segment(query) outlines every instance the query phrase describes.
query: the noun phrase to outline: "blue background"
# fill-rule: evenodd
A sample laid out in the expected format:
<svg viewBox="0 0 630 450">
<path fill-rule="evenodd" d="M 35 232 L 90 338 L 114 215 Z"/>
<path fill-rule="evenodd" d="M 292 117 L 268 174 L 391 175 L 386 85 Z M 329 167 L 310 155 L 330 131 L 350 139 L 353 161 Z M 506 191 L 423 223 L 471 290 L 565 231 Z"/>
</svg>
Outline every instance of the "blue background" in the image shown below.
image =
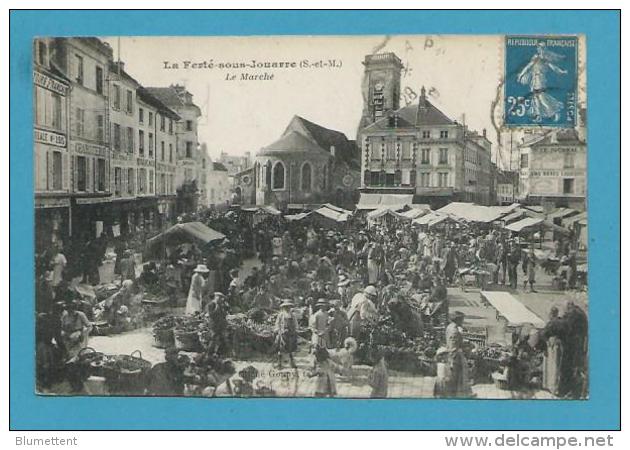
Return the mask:
<svg viewBox="0 0 630 450">
<path fill-rule="evenodd" d="M 619 270 L 620 218 L 620 96 L 619 87 L 620 27 L 618 11 L 506 11 L 452 12 L 448 11 L 296 12 L 250 12 L 64 11 L 13 11 L 11 15 L 10 154 L 11 297 L 10 302 L 10 425 L 12 429 L 615 429 L 620 427 L 620 274 Z M 587 34 L 589 240 L 591 385 L 589 401 L 413 400 L 243 399 L 54 398 L 34 396 L 33 169 L 31 39 L 39 35 L 244 35 L 277 34 L 413 34 L 426 34 L 579 34 Z"/>
<path fill-rule="evenodd" d="M 548 93 L 558 100 L 564 102 L 565 106 L 560 112 L 560 118 L 558 122 L 554 122 L 552 118 L 544 118 L 538 123 L 534 123 L 534 118 L 527 114 L 520 116 L 508 113 L 509 106 L 507 100 L 509 96 L 531 98 L 529 82 L 524 85 L 517 81 L 517 76 L 536 53 L 536 46 L 509 45 L 506 38 L 505 51 L 505 93 L 504 108 L 507 125 L 536 125 L 562 127 L 570 127 L 575 126 L 577 114 L 577 60 L 578 46 L 576 42 L 574 47 L 550 47 L 549 50 L 556 54 L 561 55 L 563 59 L 553 64 L 569 72 L 565 75 L 559 75 L 550 70 L 546 73 Z M 566 115 L 567 109 L 566 100 L 569 93 L 574 93 L 575 105 L 573 120 L 568 120 Z M 574 38 L 556 38 L 566 41 L 578 41 Z M 523 36 L 509 36 L 509 38 L 517 38 Z M 544 39 L 538 39 L 538 41 L 544 41 Z"/>
</svg>

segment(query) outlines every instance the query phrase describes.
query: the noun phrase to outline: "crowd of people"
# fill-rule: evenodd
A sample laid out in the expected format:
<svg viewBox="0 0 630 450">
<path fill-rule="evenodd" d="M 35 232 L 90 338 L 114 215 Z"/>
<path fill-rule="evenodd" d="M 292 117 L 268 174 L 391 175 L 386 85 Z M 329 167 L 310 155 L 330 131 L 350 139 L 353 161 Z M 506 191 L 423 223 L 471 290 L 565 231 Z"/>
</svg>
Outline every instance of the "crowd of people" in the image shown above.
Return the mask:
<svg viewBox="0 0 630 450">
<path fill-rule="evenodd" d="M 365 334 L 366 324 L 383 315 L 389 315 L 405 334 L 416 337 L 427 327 L 445 327 L 445 349 L 441 353 L 449 368 L 445 391 L 453 396 L 471 396 L 463 347 L 463 315 L 449 308 L 447 287 L 464 283 L 470 275 L 482 289 L 492 284 L 518 289 L 519 272 L 523 273 L 523 289 L 535 290 L 537 269 L 544 264 L 536 258 L 533 244 L 524 244 L 501 229 L 448 225 L 437 230 L 419 231 L 408 222 L 369 224 L 364 216 L 353 216 L 347 223 L 321 227 L 307 221 L 290 221 L 277 214 L 256 215 L 242 211 L 207 212 L 184 220 L 201 220 L 227 237 L 222 243 L 209 245 L 182 244 L 166 248 L 161 261 L 145 264 L 139 275 L 133 252 L 121 238 L 113 244 L 103 236 L 86 245 L 86 264 L 80 280 L 93 285 L 98 284 L 98 268 L 108 247 L 113 245 L 116 255 L 115 271 L 121 282 L 119 290 L 98 304 L 88 304 L 72 286 L 72 277 L 68 275 L 68 262 L 61 248 L 40 258 L 37 285 L 38 335 L 38 364 L 44 385 L 54 360 L 71 361 L 86 344 L 96 314 L 113 325 L 122 323 L 139 305 L 134 294 L 143 291 L 162 291 L 168 296 L 171 306 L 185 306 L 185 314 L 205 313 L 212 325 L 214 351 L 218 354 L 228 354 L 226 331 L 228 315 L 259 309 L 277 313 L 275 323 L 277 366 L 281 367 L 288 358 L 289 367 L 296 367 L 295 355 L 298 350 L 298 329 L 306 326 L 310 332 L 309 350 L 313 357 L 312 373 L 318 379 L 316 396 L 335 396 L 335 373 L 351 373 L 352 357 Z M 577 313 L 573 311 L 563 318 L 552 317 L 542 334 L 540 349 L 547 352 L 548 361 L 556 361 L 556 371 L 549 362 L 546 380 L 557 380 L 546 384 L 555 395 L 566 395 L 572 382 L 567 367 L 584 366 L 584 346 L 571 341 L 577 329 Z M 374 368 L 370 380 L 373 397 L 387 396 L 387 353 L 375 351 L 371 356 Z M 575 253 L 559 241 L 555 249 L 560 263 L 554 271 L 565 280 L 565 287 L 575 286 Z M 260 262 L 243 276 L 241 268 L 243 260 L 254 257 Z"/>
</svg>

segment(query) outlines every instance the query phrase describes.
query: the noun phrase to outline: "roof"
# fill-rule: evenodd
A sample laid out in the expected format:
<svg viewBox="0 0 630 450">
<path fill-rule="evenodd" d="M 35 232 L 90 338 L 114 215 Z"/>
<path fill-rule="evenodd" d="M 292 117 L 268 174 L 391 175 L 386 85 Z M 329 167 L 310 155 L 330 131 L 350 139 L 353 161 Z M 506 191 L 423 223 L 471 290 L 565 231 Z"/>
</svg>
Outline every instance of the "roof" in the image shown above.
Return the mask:
<svg viewBox="0 0 630 450">
<path fill-rule="evenodd" d="M 561 207 L 553 211 L 547 215 L 547 219 L 555 219 L 557 218 L 562 219 L 568 216 L 574 215 L 580 212 L 574 209 L 565 207 Z"/>
<path fill-rule="evenodd" d="M 531 139 L 524 141 L 521 147 L 534 147 L 548 145 L 555 145 L 580 144 L 586 143 L 582 140 L 581 140 L 577 132 L 574 128 L 567 128 L 569 129 L 557 130 L 552 130 L 546 133 L 535 136 Z"/>
<path fill-rule="evenodd" d="M 368 219 L 374 219 L 387 215 L 391 215 L 395 217 L 400 217 L 399 213 L 389 208 L 379 208 L 381 209 L 374 210 L 368 213 L 367 216 Z"/>
<path fill-rule="evenodd" d="M 511 231 L 518 232 L 525 231 L 529 228 L 536 227 L 542 227 L 548 229 L 565 233 L 569 233 L 567 229 L 556 225 L 547 220 L 540 218 L 536 218 L 528 217 L 521 220 L 508 225 L 505 228 Z"/>
<path fill-rule="evenodd" d="M 159 99 L 153 95 L 144 87 L 140 86 L 137 90 L 137 94 L 140 100 L 141 100 L 147 104 L 154 107 L 158 110 L 174 120 L 178 120 L 181 118 L 177 113 L 167 106 Z"/>
<path fill-rule="evenodd" d="M 324 217 L 335 221 L 336 222 L 346 222 L 351 214 L 350 212 L 337 207 L 331 208 L 327 206 L 329 205 L 325 205 L 320 208 L 312 212 L 312 214 L 318 214 Z"/>
<path fill-rule="evenodd" d="M 199 241 L 204 244 L 210 243 L 210 242 L 224 239 L 225 235 L 208 227 L 200 222 L 190 222 L 186 223 L 181 223 L 174 225 L 165 231 L 147 241 L 147 247 L 150 248 L 156 246 L 164 241 L 172 243 Z"/>
<path fill-rule="evenodd" d="M 391 129 L 390 122 L 390 117 L 398 117 L 397 128 L 408 128 L 422 126 L 452 125 L 456 123 L 436 107 L 427 99 L 426 94 L 423 87 L 417 104 L 409 105 L 401 108 L 378 120 L 365 128 L 366 130 L 381 129 Z"/>
<path fill-rule="evenodd" d="M 452 218 L 445 214 L 441 214 L 437 212 L 430 212 L 430 213 L 418 218 L 414 219 L 411 223 L 418 225 L 427 225 L 430 227 L 439 223 L 446 220 L 455 220 Z"/>
<path fill-rule="evenodd" d="M 359 154 L 355 141 L 349 140 L 344 133 L 324 127 L 295 114 L 283 134 L 284 136 L 292 131 L 296 131 L 310 138 L 320 146 L 324 150 L 330 153 L 331 147 L 335 147 L 335 158 L 349 162 L 355 160 L 358 162 Z"/>
<path fill-rule="evenodd" d="M 110 61 L 109 70 L 110 74 L 115 74 L 126 81 L 136 85 L 136 87 L 140 87 L 141 85 L 137 80 L 132 77 L 129 73 L 124 70 L 124 63 L 122 64 L 119 62 L 114 61 Z"/>
<path fill-rule="evenodd" d="M 567 218 L 562 221 L 563 226 L 568 227 L 572 225 L 577 222 L 577 223 L 581 223 L 579 222 L 587 219 L 587 214 L 586 212 L 582 212 L 574 216 Z"/>
<path fill-rule="evenodd" d="M 258 153 L 260 155 L 271 155 L 281 153 L 288 153 L 303 152 L 318 153 L 323 155 L 330 156 L 329 152 L 321 148 L 315 141 L 301 133 L 294 131 L 289 131 L 276 141 L 269 145 L 261 149 Z"/>
<path fill-rule="evenodd" d="M 418 208 L 413 208 L 400 214 L 402 216 L 412 220 L 416 219 L 429 213 L 430 213 L 430 209 L 428 208 L 424 209 Z"/>
<path fill-rule="evenodd" d="M 391 209 L 401 209 L 406 206 L 412 205 L 413 199 L 413 194 L 385 194 L 365 193 L 361 193 L 360 200 L 356 207 L 358 210 L 365 210 L 386 208 Z"/>
<path fill-rule="evenodd" d="M 464 220 L 472 222 L 481 222 L 485 223 L 492 222 L 507 214 L 517 208 L 519 204 L 513 204 L 505 207 L 495 206 L 484 206 L 471 203 L 457 202 L 453 202 L 437 210 L 439 213 L 451 215 Z"/>
<path fill-rule="evenodd" d="M 223 171 L 227 172 L 228 170 L 222 163 L 218 162 L 213 162 L 212 164 L 213 166 L 213 170 L 216 171 Z"/>
<path fill-rule="evenodd" d="M 188 91 L 181 86 L 171 86 L 167 87 L 146 87 L 147 91 L 152 95 L 158 98 L 162 102 L 170 108 L 176 109 L 186 107 L 193 107 L 200 111 L 199 107 L 191 101 L 188 104 L 185 100 L 185 95 Z"/>
</svg>

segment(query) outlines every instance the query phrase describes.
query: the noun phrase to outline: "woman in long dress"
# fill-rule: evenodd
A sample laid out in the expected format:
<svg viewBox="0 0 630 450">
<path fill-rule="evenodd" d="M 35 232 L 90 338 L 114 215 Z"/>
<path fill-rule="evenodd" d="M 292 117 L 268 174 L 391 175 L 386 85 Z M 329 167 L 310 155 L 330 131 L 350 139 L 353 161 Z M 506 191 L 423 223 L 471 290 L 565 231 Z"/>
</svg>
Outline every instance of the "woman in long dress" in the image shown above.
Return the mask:
<svg viewBox="0 0 630 450">
<path fill-rule="evenodd" d="M 367 259 L 368 279 L 368 283 L 372 285 L 377 284 L 381 277 L 383 269 L 384 263 L 384 253 L 383 249 L 379 243 L 373 243 L 370 247 L 368 251 Z"/>
<path fill-rule="evenodd" d="M 61 336 L 66 353 L 66 360 L 69 361 L 75 358 L 83 348 L 87 347 L 88 339 L 92 326 L 86 315 L 77 309 L 78 303 L 71 299 L 66 300 L 65 309 L 61 316 Z"/>
<path fill-rule="evenodd" d="M 558 316 L 558 309 L 554 306 L 550 312 L 550 318 L 542 333 L 542 342 L 545 348 L 543 363 L 543 381 L 542 379 L 543 388 L 557 396 L 561 395 L 562 391 L 561 381 L 562 367 L 562 363 L 565 351 L 562 340 L 563 330 L 563 321 Z"/>
<path fill-rule="evenodd" d="M 206 288 L 206 281 L 205 277 L 209 273 L 209 269 L 204 264 L 200 264 L 195 268 L 193 276 L 192 276 L 185 310 L 186 314 L 193 314 L 202 311 L 203 303 L 203 298 Z"/>
</svg>

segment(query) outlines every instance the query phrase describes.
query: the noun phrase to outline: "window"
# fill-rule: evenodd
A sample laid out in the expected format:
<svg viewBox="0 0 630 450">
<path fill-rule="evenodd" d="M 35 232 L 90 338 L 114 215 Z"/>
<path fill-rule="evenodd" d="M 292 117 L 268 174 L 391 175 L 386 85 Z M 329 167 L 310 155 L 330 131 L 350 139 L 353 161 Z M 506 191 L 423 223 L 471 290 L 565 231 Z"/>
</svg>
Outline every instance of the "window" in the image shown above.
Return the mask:
<svg viewBox="0 0 630 450">
<path fill-rule="evenodd" d="M 173 161 L 173 148 L 172 143 L 169 143 L 169 162 L 172 163 Z"/>
<path fill-rule="evenodd" d="M 163 141 L 161 141 L 161 161 L 165 161 L 165 142 Z M 205 159 L 204 162 L 205 163 Z M 205 166 L 205 164 L 203 165 Z"/>
<path fill-rule="evenodd" d="M 166 119 L 164 115 L 160 115 L 160 131 L 165 131 L 165 127 Z"/>
<path fill-rule="evenodd" d="M 140 156 L 144 156 L 144 131 L 140 129 L 138 134 L 139 136 L 139 154 Z"/>
<path fill-rule="evenodd" d="M 153 170 L 149 170 L 149 188 L 148 192 L 152 194 L 153 192 L 154 194 L 154 172 Z"/>
<path fill-rule="evenodd" d="M 443 130 L 441 131 L 440 132 L 440 139 L 447 139 L 449 136 L 449 132 L 447 130 Z"/>
<path fill-rule="evenodd" d="M 322 188 L 324 191 L 327 190 L 327 180 L 328 176 L 327 171 L 327 166 L 325 165 L 323 166 L 322 175 Z"/>
<path fill-rule="evenodd" d="M 448 173 L 446 172 L 441 172 L 439 173 L 438 174 L 438 187 L 447 187 L 448 185 Z"/>
<path fill-rule="evenodd" d="M 162 194 L 166 193 L 166 175 L 161 173 L 160 178 L 159 192 Z"/>
<path fill-rule="evenodd" d="M 103 94 L 103 70 L 102 68 L 97 66 L 95 70 L 95 80 L 96 92 L 99 94 Z"/>
<path fill-rule="evenodd" d="M 96 190 L 100 191 L 102 192 L 106 190 L 106 160 L 100 157 L 97 161 L 97 171 L 96 176 L 97 174 Z"/>
<path fill-rule="evenodd" d="M 83 58 L 79 55 L 75 55 L 75 73 L 76 75 L 75 80 L 79 85 L 83 85 L 84 79 L 84 69 Z"/>
<path fill-rule="evenodd" d="M 52 154 L 52 190 L 62 190 L 62 156 L 61 152 L 55 151 Z"/>
<path fill-rule="evenodd" d="M 57 94 L 40 87 L 36 87 L 35 98 L 35 116 L 36 124 L 41 126 L 54 128 L 60 130 L 62 127 L 62 98 Z"/>
<path fill-rule="evenodd" d="M 153 156 L 153 147 L 154 143 L 153 138 L 153 133 L 149 133 L 148 136 L 148 155 L 151 159 Z"/>
<path fill-rule="evenodd" d="M 138 192 L 139 194 L 144 193 L 145 189 L 146 179 L 146 169 L 138 169 L 137 178 L 138 178 L 137 185 Z"/>
<path fill-rule="evenodd" d="M 206 160 L 204 157 L 202 160 L 202 169 L 205 169 L 206 167 Z"/>
<path fill-rule="evenodd" d="M 127 152 L 133 154 L 134 152 L 134 132 L 133 128 L 129 127 L 127 127 Z"/>
<path fill-rule="evenodd" d="M 380 160 L 381 158 L 381 150 L 380 146 L 374 145 L 372 145 L 371 149 L 371 159 L 374 160 Z"/>
<path fill-rule="evenodd" d="M 395 160 L 396 158 L 396 150 L 395 143 L 390 141 L 386 143 L 386 149 L 387 159 L 390 160 Z"/>
<path fill-rule="evenodd" d="M 169 125 L 168 130 L 169 134 L 173 134 L 173 120 L 169 118 Z"/>
<path fill-rule="evenodd" d="M 121 97 L 120 94 L 120 87 L 114 83 L 113 88 L 113 108 L 117 110 L 121 109 L 120 108 Z"/>
<path fill-rule="evenodd" d="M 113 125 L 113 146 L 114 150 L 119 151 L 121 150 L 121 132 L 120 125 L 115 123 Z"/>
<path fill-rule="evenodd" d="M 85 128 L 84 129 L 85 114 L 85 110 L 84 110 L 80 108 L 76 108 L 76 117 L 75 115 L 76 121 L 76 135 L 80 137 L 84 136 Z"/>
<path fill-rule="evenodd" d="M 45 42 L 40 40 L 41 41 L 37 41 L 37 58 L 39 64 L 42 65 L 47 65 L 47 57 L 48 51 L 47 46 Z"/>
<path fill-rule="evenodd" d="M 149 126 L 153 126 L 153 113 L 151 112 L 149 112 L 148 119 L 148 124 Z"/>
<path fill-rule="evenodd" d="M 191 141 L 187 141 L 186 144 L 186 158 L 192 158 L 192 147 L 193 143 Z"/>
<path fill-rule="evenodd" d="M 284 166 L 282 162 L 277 162 L 273 168 L 273 176 L 272 185 L 273 189 L 285 189 L 285 170 Z"/>
<path fill-rule="evenodd" d="M 410 160 L 411 158 L 411 144 L 408 142 L 402 142 L 401 145 L 402 155 L 402 159 L 405 160 Z"/>
<path fill-rule="evenodd" d="M 129 168 L 128 170 L 127 168 L 127 193 L 130 194 L 134 194 L 134 181 L 135 179 L 134 174 L 134 170 L 133 168 Z"/>
<path fill-rule="evenodd" d="M 139 118 L 139 123 L 142 124 L 144 123 L 144 110 L 143 108 L 139 108 L 138 110 Z"/>
<path fill-rule="evenodd" d="M 422 138 L 425 139 L 429 139 L 431 136 L 431 132 L 427 130 L 423 131 L 422 132 Z"/>
<path fill-rule="evenodd" d="M 574 179 L 572 178 L 567 178 L 563 179 L 563 193 L 566 194 L 573 194 L 574 192 Z"/>
<path fill-rule="evenodd" d="M 528 154 L 521 154 L 520 167 L 523 168 L 527 168 L 528 166 Z"/>
<path fill-rule="evenodd" d="M 186 123 L 186 131 L 193 131 L 193 121 L 191 120 L 187 120 Z"/>
<path fill-rule="evenodd" d="M 104 142 L 104 116 L 102 115 L 97 115 L 96 117 L 97 121 L 96 136 L 96 140 L 99 142 Z"/>
<path fill-rule="evenodd" d="M 446 148 L 440 148 L 439 151 L 439 164 L 448 164 L 448 149 Z"/>
<path fill-rule="evenodd" d="M 126 112 L 130 114 L 133 113 L 133 93 L 131 90 L 127 90 L 126 95 Z"/>
<path fill-rule="evenodd" d="M 420 174 L 420 183 L 419 183 L 421 187 L 429 187 L 431 186 L 430 181 L 430 175 L 432 175 L 428 172 L 423 172 L 421 173 Z"/>
<path fill-rule="evenodd" d="M 306 192 L 310 192 L 312 184 L 312 169 L 310 163 L 306 163 L 302 166 L 301 181 L 301 189 Z"/>
<path fill-rule="evenodd" d="M 119 167 L 115 167 L 114 170 L 114 194 L 117 195 L 117 196 L 121 194 L 122 176 L 122 169 Z"/>
<path fill-rule="evenodd" d="M 425 148 L 421 149 L 421 164 L 430 164 L 430 149 L 428 148 Z"/>
<path fill-rule="evenodd" d="M 78 156 L 76 160 L 77 164 L 77 190 L 82 192 L 86 191 L 87 183 L 87 159 L 82 156 Z"/>
<path fill-rule="evenodd" d="M 564 154 L 564 168 L 566 169 L 570 169 L 575 167 L 575 155 L 571 153 L 568 153 Z"/>
</svg>

